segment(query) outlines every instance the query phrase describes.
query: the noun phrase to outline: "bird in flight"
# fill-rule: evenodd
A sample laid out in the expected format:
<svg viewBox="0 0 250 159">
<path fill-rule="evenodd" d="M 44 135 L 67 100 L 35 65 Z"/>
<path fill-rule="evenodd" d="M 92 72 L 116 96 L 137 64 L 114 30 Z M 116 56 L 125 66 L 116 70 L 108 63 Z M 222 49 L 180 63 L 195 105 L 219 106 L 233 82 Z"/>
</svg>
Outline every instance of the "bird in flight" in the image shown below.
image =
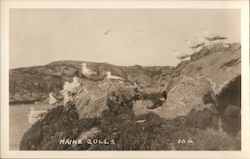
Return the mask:
<svg viewBox="0 0 250 159">
<path fill-rule="evenodd" d="M 112 28 L 107 29 L 103 34 L 104 35 L 106 35 L 110 33 L 111 29 Z"/>
</svg>

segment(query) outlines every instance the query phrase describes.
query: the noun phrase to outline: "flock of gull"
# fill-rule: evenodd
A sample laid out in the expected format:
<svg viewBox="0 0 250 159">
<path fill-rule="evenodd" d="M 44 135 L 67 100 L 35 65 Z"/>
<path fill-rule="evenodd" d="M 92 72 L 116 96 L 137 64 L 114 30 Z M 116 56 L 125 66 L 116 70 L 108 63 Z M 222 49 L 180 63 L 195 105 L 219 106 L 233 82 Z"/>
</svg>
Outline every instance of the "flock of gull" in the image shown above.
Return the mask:
<svg viewBox="0 0 250 159">
<path fill-rule="evenodd" d="M 190 37 L 185 40 L 185 47 L 186 47 L 193 50 L 192 51 L 191 53 L 182 53 L 179 51 L 175 49 L 173 52 L 175 54 L 176 58 L 182 61 L 186 60 L 190 60 L 190 55 L 197 52 L 197 51 L 202 49 L 202 47 L 207 45 L 207 46 L 211 47 L 212 45 L 215 41 L 219 41 L 227 39 L 228 38 L 215 34 L 211 34 L 208 29 L 209 28 L 203 27 L 199 30 L 201 30 L 202 36 L 197 35 L 193 37 Z M 226 44 L 223 46 L 228 47 L 228 45 Z"/>
<path fill-rule="evenodd" d="M 79 88 L 81 84 L 80 85 L 79 78 L 77 77 L 73 77 L 73 81 L 70 83 L 69 81 L 65 81 L 64 83 L 63 90 L 60 91 L 64 98 L 64 104 L 65 106 L 68 101 L 72 101 L 72 95 L 76 93 L 78 88 Z M 89 78 L 93 75 L 97 75 L 97 73 L 88 68 L 86 63 L 82 63 L 82 75 L 83 73 L 84 77 Z M 124 79 L 118 76 L 112 75 L 110 71 L 109 71 L 105 74 L 107 75 L 107 79 L 112 80 L 116 80 L 123 81 Z M 49 104 L 52 105 L 57 103 L 57 101 L 53 95 L 54 94 L 50 93 L 49 100 Z"/>
<path fill-rule="evenodd" d="M 181 53 L 177 50 L 173 50 L 173 52 L 176 56 L 176 58 L 181 60 L 182 61 L 186 60 L 190 60 L 190 55 L 194 54 L 198 49 L 200 50 L 203 46 L 207 45 L 210 46 L 212 45 L 214 41 L 223 40 L 227 39 L 226 38 L 215 34 L 210 34 L 207 28 L 201 28 L 202 34 L 203 32 L 203 37 L 199 36 L 195 36 L 191 38 L 191 37 L 185 40 L 186 46 L 191 49 L 192 49 L 192 53 Z M 60 91 L 61 95 L 63 95 L 63 103 L 65 106 L 68 102 L 73 100 L 73 95 L 77 93 L 77 91 L 81 84 L 78 77 L 73 77 L 73 81 L 72 82 L 66 81 L 64 83 L 63 90 Z M 48 111 L 46 110 L 35 110 L 32 106 L 30 109 L 30 114 L 28 115 L 28 119 L 31 124 L 33 124 L 41 118 L 42 114 L 46 113 Z M 86 63 L 81 63 L 82 69 L 82 75 L 88 79 L 92 77 L 93 75 L 97 76 L 97 73 L 92 70 L 88 68 Z M 110 71 L 107 71 L 106 74 L 107 79 L 110 80 L 124 81 L 124 79 L 123 78 L 118 76 L 112 75 Z M 49 93 L 49 105 L 54 105 L 58 102 L 54 95 L 54 93 Z M 171 80 L 167 82 L 167 84 L 162 88 L 161 92 L 166 100 L 166 91 L 165 91 L 170 84 L 171 86 Z M 209 44 L 206 43 L 208 42 Z"/>
<path fill-rule="evenodd" d="M 60 92 L 63 97 L 63 104 L 66 105 L 67 103 L 68 102 L 73 100 L 73 95 L 77 93 L 78 89 L 81 85 L 81 84 L 78 77 L 73 77 L 73 78 L 72 82 L 66 81 L 65 80 L 63 88 Z M 41 118 L 42 114 L 46 113 L 48 111 L 46 110 L 35 110 L 34 107 L 30 107 L 30 112 L 28 116 L 28 119 L 29 123 L 33 124 Z M 83 76 L 89 79 L 91 76 L 96 75 L 97 75 L 97 73 L 88 68 L 86 63 L 82 63 L 82 72 Z M 118 76 L 112 75 L 110 71 L 107 71 L 106 74 L 107 79 L 110 80 L 124 81 L 124 79 L 123 78 Z M 48 101 L 49 105 L 54 105 L 59 101 L 55 98 L 54 93 L 49 93 Z"/>
</svg>

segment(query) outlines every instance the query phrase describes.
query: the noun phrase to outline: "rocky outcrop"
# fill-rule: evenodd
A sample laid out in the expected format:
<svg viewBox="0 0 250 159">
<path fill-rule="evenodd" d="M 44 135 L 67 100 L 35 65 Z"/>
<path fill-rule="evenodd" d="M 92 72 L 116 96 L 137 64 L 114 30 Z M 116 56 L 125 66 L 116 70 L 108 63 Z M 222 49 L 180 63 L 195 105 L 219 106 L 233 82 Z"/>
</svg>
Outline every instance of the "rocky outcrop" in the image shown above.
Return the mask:
<svg viewBox="0 0 250 159">
<path fill-rule="evenodd" d="M 173 77 L 174 81 L 167 96 L 167 100 L 159 107 L 152 111 L 144 108 L 144 113 L 152 112 L 163 118 L 170 119 L 174 119 L 180 116 L 185 116 L 189 121 L 193 121 L 190 126 L 194 125 L 199 128 L 207 128 L 212 127 L 216 129 L 218 126 L 218 119 L 221 118 L 223 130 L 234 136 L 240 131 L 240 122 L 241 116 L 240 112 L 241 98 L 241 74 L 240 61 L 241 57 L 240 52 L 240 45 L 233 43 L 226 48 L 221 44 L 217 44 L 210 48 L 204 48 L 193 56 L 197 56 L 194 60 L 188 61 L 177 66 L 176 71 L 181 75 Z"/>
<path fill-rule="evenodd" d="M 122 102 L 113 98 L 114 100 L 108 104 L 108 109 L 102 112 L 102 118 L 85 118 L 79 119 L 77 111 L 73 103 L 69 103 L 65 106 L 59 106 L 53 109 L 49 112 L 40 120 L 31 127 L 25 134 L 22 139 L 20 146 L 20 150 L 170 150 L 174 148 L 177 150 L 232 150 L 240 149 L 239 143 L 234 139 L 224 134 L 220 134 L 215 131 L 207 131 L 192 127 L 186 123 L 193 123 L 185 118 L 179 117 L 172 120 L 167 120 L 151 113 L 144 115 L 135 116 L 130 105 L 132 104 L 128 101 Z M 117 105 L 116 109 L 113 109 L 113 105 Z M 115 97 L 124 96 L 121 94 Z M 186 143 L 180 143 L 184 141 Z"/>
<path fill-rule="evenodd" d="M 77 139 L 83 132 L 87 131 L 96 126 L 99 125 L 99 121 L 96 119 L 85 119 L 79 120 L 78 114 L 75 107 L 71 102 L 66 106 L 70 108 L 67 109 L 63 106 L 59 106 L 53 109 L 46 114 L 25 133 L 20 143 L 20 150 L 63 150 L 72 149 L 71 144 L 65 144 L 67 138 L 69 143 L 70 141 L 68 140 Z"/>
<path fill-rule="evenodd" d="M 195 79 L 187 77 L 184 76 L 181 81 L 182 82 L 172 89 L 170 91 L 168 94 L 168 97 L 161 107 L 159 107 L 158 112 L 159 116 L 163 117 L 164 118 L 173 119 L 179 116 L 187 116 L 190 112 L 193 109 L 199 111 L 203 110 L 205 107 L 205 105 L 203 101 L 203 96 L 209 92 L 210 90 L 210 83 L 204 78 L 197 78 Z"/>
<path fill-rule="evenodd" d="M 240 142 L 241 108 L 241 92 L 240 45 L 236 44 L 232 44 L 225 48 L 222 44 L 216 44 L 212 47 L 206 47 L 197 53 L 191 56 L 191 60 L 181 62 L 176 68 L 162 67 L 144 67 L 138 66 L 124 67 L 105 64 L 88 63 L 88 67 L 97 73 L 96 77 L 87 78 L 83 77 L 79 71 L 82 61 L 73 62 L 69 61 L 50 63 L 46 71 L 46 75 L 58 79 L 58 83 L 73 78 L 70 76 L 79 76 L 81 85 L 77 91 L 72 95 L 72 101 L 63 106 L 58 106 L 47 113 L 25 133 L 20 145 L 20 149 L 25 150 L 241 150 Z M 112 71 L 112 74 L 119 76 L 126 80 L 124 82 L 108 80 L 104 78 L 107 71 Z M 67 139 L 72 140 L 82 139 L 83 144 L 58 144 L 61 139 Z M 160 90 L 169 80 L 171 77 L 171 81 L 167 86 L 167 91 L 166 100 Z M 42 67 L 37 67 L 35 72 L 44 73 Z M 25 70 L 30 74 L 29 68 Z M 24 98 L 17 95 L 17 98 Z"/>
<path fill-rule="evenodd" d="M 53 62 L 47 65 L 43 66 L 32 67 L 12 69 L 10 71 L 10 104 L 27 103 L 33 103 L 37 101 L 41 101 L 46 102 L 48 97 L 48 93 L 52 92 L 57 93 L 61 90 L 65 81 L 71 82 L 74 76 L 78 77 L 83 80 L 87 78 L 83 76 L 81 72 L 81 64 L 85 61 L 59 61 L 57 62 Z M 121 77 L 132 84 L 135 83 L 144 89 L 152 90 L 151 86 L 155 85 L 155 89 L 160 89 L 159 84 L 166 82 L 169 78 L 175 67 L 164 66 L 146 67 L 135 65 L 137 66 L 117 66 L 104 63 L 96 63 L 86 62 L 88 68 L 98 73 L 97 75 L 87 79 L 93 82 L 103 81 L 106 77 L 106 72 L 110 70 L 113 74 Z"/>
<path fill-rule="evenodd" d="M 127 107 L 128 105 L 132 108 L 133 104 L 131 103 L 138 98 L 139 98 L 139 92 L 136 91 L 135 87 L 132 86 L 128 83 L 113 82 L 111 81 L 106 80 L 103 82 L 98 83 L 90 81 L 85 81 L 82 85 L 81 89 L 78 92 L 74 97 L 74 102 L 80 118 L 94 118 L 99 117 L 101 116 L 103 111 L 108 109 L 108 108 L 115 113 L 117 113 L 121 110 L 117 109 L 122 106 Z"/>
</svg>

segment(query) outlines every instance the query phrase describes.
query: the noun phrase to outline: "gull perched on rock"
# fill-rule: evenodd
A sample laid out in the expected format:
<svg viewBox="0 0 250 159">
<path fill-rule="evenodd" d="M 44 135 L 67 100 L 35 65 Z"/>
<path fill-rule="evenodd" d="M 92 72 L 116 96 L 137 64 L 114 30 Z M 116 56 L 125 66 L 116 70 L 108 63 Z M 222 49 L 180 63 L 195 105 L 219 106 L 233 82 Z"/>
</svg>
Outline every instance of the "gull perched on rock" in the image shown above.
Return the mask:
<svg viewBox="0 0 250 159">
<path fill-rule="evenodd" d="M 71 95 L 69 95 L 69 92 L 67 92 L 63 94 L 64 98 L 63 99 L 64 106 L 66 106 L 67 102 L 74 100 L 73 99 Z"/>
<path fill-rule="evenodd" d="M 182 60 L 180 61 L 189 60 L 190 59 L 190 55 L 186 53 L 187 54 L 183 53 L 178 52 L 180 51 L 174 50 L 173 51 L 174 55 L 175 53 L 176 58 Z"/>
<path fill-rule="evenodd" d="M 73 92 L 78 88 L 79 88 L 81 84 L 78 80 L 80 79 L 77 77 L 73 77 L 73 81 L 70 83 L 69 83 L 67 91 L 69 92 Z"/>
<path fill-rule="evenodd" d="M 72 99 L 72 92 L 73 94 L 77 92 L 78 89 L 81 85 L 80 81 L 79 83 L 79 78 L 77 77 L 73 77 L 73 80 L 70 84 L 67 80 L 65 83 L 63 87 L 63 90 L 60 91 L 64 98 L 64 104 L 65 106 L 68 101 L 72 101 L 73 97 Z"/>
<path fill-rule="evenodd" d="M 64 83 L 63 90 L 60 91 L 60 93 L 64 96 L 69 93 L 76 93 L 76 92 L 80 86 L 81 84 L 78 80 L 80 79 L 77 77 L 73 77 L 73 81 L 70 83 L 67 81 Z"/>
<path fill-rule="evenodd" d="M 196 36 L 192 38 L 193 37 L 189 37 L 189 38 L 185 40 L 187 47 L 191 48 L 191 50 L 192 48 L 195 53 L 197 48 L 198 49 L 205 45 L 205 39 L 201 38 L 200 36 L 196 35 Z"/>
<path fill-rule="evenodd" d="M 124 79 L 118 76 L 113 75 L 112 76 L 110 71 L 109 71 L 105 74 L 107 74 L 107 79 L 115 80 L 119 80 L 123 81 Z"/>
<path fill-rule="evenodd" d="M 53 93 L 49 93 L 49 104 L 52 105 L 56 104 L 57 102 L 57 101 L 53 95 Z"/>
<path fill-rule="evenodd" d="M 73 80 L 71 84 L 79 85 L 80 87 L 80 84 L 78 80 L 80 79 L 77 77 L 73 77 Z"/>
<path fill-rule="evenodd" d="M 67 81 L 64 82 L 63 90 L 69 90 L 70 83 Z"/>
<path fill-rule="evenodd" d="M 204 27 L 202 28 L 201 29 L 202 33 L 205 39 L 209 41 L 211 47 L 213 41 L 224 40 L 228 38 L 219 35 L 213 34 L 212 34 L 207 30 L 209 29 Z"/>
<path fill-rule="evenodd" d="M 93 75 L 97 75 L 97 73 L 93 71 L 88 68 L 87 69 L 87 64 L 86 63 L 82 63 L 82 74 L 86 77 L 88 78 Z"/>
</svg>

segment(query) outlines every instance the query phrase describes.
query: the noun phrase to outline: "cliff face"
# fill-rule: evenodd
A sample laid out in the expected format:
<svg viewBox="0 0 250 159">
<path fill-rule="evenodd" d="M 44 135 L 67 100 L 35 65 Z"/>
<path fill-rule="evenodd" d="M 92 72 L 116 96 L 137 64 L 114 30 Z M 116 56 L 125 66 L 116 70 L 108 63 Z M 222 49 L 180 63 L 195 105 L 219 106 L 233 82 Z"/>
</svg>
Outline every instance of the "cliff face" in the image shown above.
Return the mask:
<svg viewBox="0 0 250 159">
<path fill-rule="evenodd" d="M 106 64 L 98 65 L 94 63 L 88 63 L 89 67 L 97 73 L 97 76 L 90 79 L 83 78 L 79 70 L 81 62 L 74 62 L 70 61 L 50 63 L 47 67 L 51 69 L 49 77 L 58 78 L 58 83 L 68 80 L 74 76 L 79 76 L 81 85 L 77 92 L 73 97 L 72 101 L 63 106 L 61 101 L 58 102 L 58 106 L 47 113 L 24 134 L 19 149 L 26 150 L 131 150 L 239 150 L 241 147 L 240 143 L 241 95 L 241 72 L 240 65 L 241 63 L 240 44 L 232 44 L 228 47 L 225 47 L 221 44 L 216 44 L 212 47 L 205 47 L 199 52 L 192 55 L 191 60 L 181 62 L 176 68 L 166 67 L 143 67 L 139 66 L 123 67 Z M 125 79 L 125 82 L 112 81 L 104 78 L 106 71 L 111 71 Z M 159 91 L 162 86 L 167 83 L 168 79 L 173 79 L 167 90 L 167 99 L 163 100 L 163 96 Z M 60 139 L 81 140 L 82 144 L 60 144 Z M 92 142 L 96 140 L 101 141 L 108 140 L 107 144 Z M 63 86 L 57 87 L 53 84 L 54 92 Z M 41 69 L 44 75 L 43 67 L 31 68 L 34 69 Z M 68 70 L 66 75 L 63 71 L 64 69 Z M 20 92 L 20 88 L 12 92 Z M 134 81 L 139 85 L 133 85 Z M 76 68 L 73 72 L 71 68 Z M 22 87 L 18 85 L 14 88 Z"/>
</svg>

